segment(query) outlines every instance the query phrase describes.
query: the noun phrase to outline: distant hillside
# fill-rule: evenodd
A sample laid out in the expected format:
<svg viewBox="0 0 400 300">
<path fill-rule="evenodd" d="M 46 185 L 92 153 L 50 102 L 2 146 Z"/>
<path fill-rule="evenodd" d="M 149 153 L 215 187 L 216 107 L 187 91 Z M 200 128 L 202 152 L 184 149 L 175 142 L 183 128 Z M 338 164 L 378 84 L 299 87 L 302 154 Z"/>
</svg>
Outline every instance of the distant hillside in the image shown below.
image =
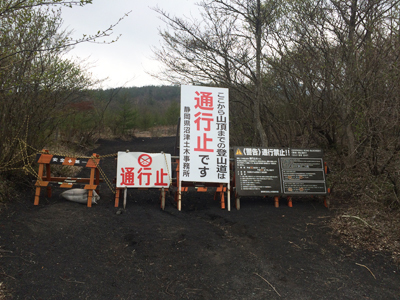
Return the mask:
<svg viewBox="0 0 400 300">
<path fill-rule="evenodd" d="M 92 91 L 91 97 L 102 107 L 107 107 L 105 115 L 105 126 L 109 128 L 115 135 L 121 135 L 131 131 L 133 129 L 142 129 L 146 130 L 154 126 L 167 125 L 176 125 L 179 117 L 180 90 L 180 86 L 143 86 L 145 87 L 114 88 L 116 89 L 98 90 Z"/>
<path fill-rule="evenodd" d="M 148 105 L 152 105 L 158 102 L 168 102 L 179 101 L 180 97 L 180 86 L 145 86 L 143 87 L 125 87 L 110 89 L 102 90 L 98 90 L 94 91 L 96 98 L 107 99 L 111 96 L 116 98 L 112 100 L 117 102 L 126 100 L 127 98 L 132 103 Z"/>
<path fill-rule="evenodd" d="M 169 101 L 174 100 L 179 101 L 180 95 L 180 86 L 145 86 L 143 87 L 138 87 L 122 88 L 120 93 L 125 93 L 133 98 L 146 99 L 150 98 L 156 101 Z"/>
</svg>

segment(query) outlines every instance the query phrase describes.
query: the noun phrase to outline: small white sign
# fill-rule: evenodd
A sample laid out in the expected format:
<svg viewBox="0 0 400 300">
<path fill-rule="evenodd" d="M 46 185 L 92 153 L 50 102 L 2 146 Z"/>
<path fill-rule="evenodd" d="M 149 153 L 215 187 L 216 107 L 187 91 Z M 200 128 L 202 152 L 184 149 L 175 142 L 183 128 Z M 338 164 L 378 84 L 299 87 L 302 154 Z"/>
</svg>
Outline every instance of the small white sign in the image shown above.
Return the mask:
<svg viewBox="0 0 400 300">
<path fill-rule="evenodd" d="M 120 188 L 167 188 L 170 186 L 171 178 L 171 154 L 158 153 L 130 152 L 118 152 L 117 171 L 117 187 Z"/>
</svg>

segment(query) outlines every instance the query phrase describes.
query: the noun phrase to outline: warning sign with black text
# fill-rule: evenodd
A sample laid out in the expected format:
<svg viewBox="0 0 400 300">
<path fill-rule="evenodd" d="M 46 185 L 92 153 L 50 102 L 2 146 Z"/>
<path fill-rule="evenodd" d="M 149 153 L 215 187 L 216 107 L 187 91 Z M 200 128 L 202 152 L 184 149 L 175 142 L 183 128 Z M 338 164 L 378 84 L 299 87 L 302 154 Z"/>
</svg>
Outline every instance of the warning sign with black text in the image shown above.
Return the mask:
<svg viewBox="0 0 400 300">
<path fill-rule="evenodd" d="M 322 150 L 318 149 L 301 149 L 279 148 L 236 147 L 234 150 L 236 167 L 235 171 L 236 185 L 236 191 L 239 196 L 262 196 L 269 195 L 274 196 L 278 195 L 313 194 L 326 194 L 325 176 Z"/>
</svg>

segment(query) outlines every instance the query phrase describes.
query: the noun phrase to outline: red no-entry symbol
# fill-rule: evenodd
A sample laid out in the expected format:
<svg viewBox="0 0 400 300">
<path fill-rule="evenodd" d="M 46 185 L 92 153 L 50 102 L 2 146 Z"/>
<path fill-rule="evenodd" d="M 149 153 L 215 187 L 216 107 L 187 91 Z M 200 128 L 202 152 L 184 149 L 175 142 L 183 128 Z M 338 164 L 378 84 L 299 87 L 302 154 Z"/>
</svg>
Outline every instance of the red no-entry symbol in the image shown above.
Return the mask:
<svg viewBox="0 0 400 300">
<path fill-rule="evenodd" d="M 149 167 L 151 165 L 152 161 L 152 159 L 150 155 L 146 154 L 143 154 L 139 156 L 138 161 L 139 165 L 143 167 Z"/>
</svg>

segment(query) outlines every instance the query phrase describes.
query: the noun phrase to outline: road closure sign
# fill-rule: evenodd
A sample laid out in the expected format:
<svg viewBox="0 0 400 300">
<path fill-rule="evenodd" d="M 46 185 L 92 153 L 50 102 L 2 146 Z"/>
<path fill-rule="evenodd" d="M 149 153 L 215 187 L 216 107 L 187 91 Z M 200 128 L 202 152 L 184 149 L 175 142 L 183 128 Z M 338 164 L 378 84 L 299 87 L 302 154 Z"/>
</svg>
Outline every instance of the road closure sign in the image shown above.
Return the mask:
<svg viewBox="0 0 400 300">
<path fill-rule="evenodd" d="M 118 152 L 117 169 L 117 188 L 167 188 L 170 186 L 171 178 L 171 155 L 163 153 L 127 152 Z"/>
<path fill-rule="evenodd" d="M 236 185 L 236 189 L 239 196 L 294 195 L 309 194 L 307 195 L 327 194 L 323 157 L 323 151 L 319 149 L 306 149 L 272 148 L 236 147 L 234 150 L 236 167 L 235 171 Z"/>
<path fill-rule="evenodd" d="M 181 88 L 181 112 L 180 141 L 180 181 L 196 182 L 229 183 L 230 178 L 229 169 L 229 98 L 228 89 L 224 88 L 219 88 L 199 86 L 187 86 L 183 85 Z"/>
</svg>

